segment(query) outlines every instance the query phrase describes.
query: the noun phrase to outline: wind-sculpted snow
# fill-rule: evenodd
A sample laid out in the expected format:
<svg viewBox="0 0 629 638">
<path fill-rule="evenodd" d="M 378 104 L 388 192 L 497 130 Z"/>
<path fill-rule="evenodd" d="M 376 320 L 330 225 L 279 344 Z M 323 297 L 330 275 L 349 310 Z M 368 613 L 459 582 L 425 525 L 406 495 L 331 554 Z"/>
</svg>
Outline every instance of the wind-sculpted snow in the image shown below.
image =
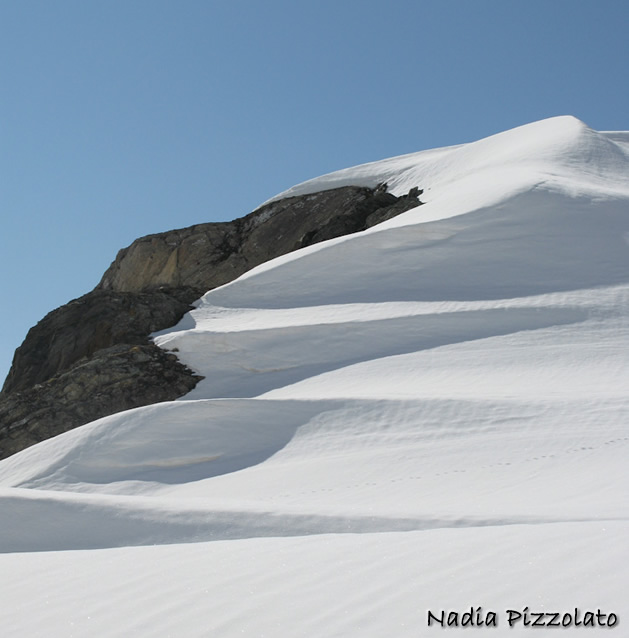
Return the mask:
<svg viewBox="0 0 629 638">
<path fill-rule="evenodd" d="M 513 185 L 537 178 L 579 192 L 604 190 L 626 195 L 629 188 L 626 180 L 627 132 L 600 133 L 592 130 L 576 118 L 565 116 L 541 121 L 501 133 L 472 143 L 415 153 L 346 169 L 307 181 L 277 195 L 276 199 L 352 184 L 371 186 L 386 181 L 394 194 L 403 194 L 415 184 L 423 184 L 426 189 L 423 199 L 436 202 L 435 191 L 441 196 L 457 198 L 458 194 L 450 187 L 455 183 L 477 197 L 489 199 L 498 192 L 503 194 L 511 190 Z M 505 183 L 505 177 L 511 178 L 509 183 Z M 487 182 L 495 186 L 489 190 Z"/>
<path fill-rule="evenodd" d="M 426 204 L 363 232 L 317 244 L 260 265 L 233 282 L 207 293 L 178 326 L 155 335 L 155 342 L 206 378 L 181 400 L 114 414 L 35 446 L 0 463 L 1 569 L 12 580 L 0 592 L 12 611 L 6 616 L 7 635 L 65 636 L 70 620 L 80 635 L 197 636 L 426 636 L 426 610 L 470 608 L 569 611 L 599 608 L 627 622 L 629 498 L 629 393 L 629 133 L 594 131 L 572 117 L 539 122 L 465 145 L 417 153 L 340 171 L 297 186 L 281 195 L 296 195 L 348 184 L 374 186 L 385 180 L 396 195 L 420 184 Z M 490 635 L 529 635 L 525 625 L 509 627 L 504 620 Z M 118 611 L 114 617 L 102 611 L 104 596 Z M 609 628 L 588 628 L 587 635 L 611 635 Z M 73 608 L 79 598 L 91 623 Z"/>
<path fill-rule="evenodd" d="M 589 520 L 553 516 L 541 517 L 528 516 L 466 517 L 451 517 L 419 516 L 415 517 L 335 515 L 266 512 L 249 509 L 244 511 L 209 509 L 198 504 L 164 499 L 155 507 L 154 499 L 132 499 L 78 495 L 62 498 L 44 491 L 22 493 L 19 489 L 5 495 L 0 489 L 0 506 L 15 524 L 0 532 L 5 551 L 14 552 L 60 551 L 146 545 L 196 543 L 257 538 L 305 536 L 328 534 L 365 534 L 479 527 L 497 527 L 519 525 L 539 525 L 555 523 L 583 523 Z M 35 530 L 29 531 L 28 521 L 45 520 L 49 535 L 43 536 Z M 618 520 L 601 518 L 600 522 L 615 525 Z"/>
</svg>

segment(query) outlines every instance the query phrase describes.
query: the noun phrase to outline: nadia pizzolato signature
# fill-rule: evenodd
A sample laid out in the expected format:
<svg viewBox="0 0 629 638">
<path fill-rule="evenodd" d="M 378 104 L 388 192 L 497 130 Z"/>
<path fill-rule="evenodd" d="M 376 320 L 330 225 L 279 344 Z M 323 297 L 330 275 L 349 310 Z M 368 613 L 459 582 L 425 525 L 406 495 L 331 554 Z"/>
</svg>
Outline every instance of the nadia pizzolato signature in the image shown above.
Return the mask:
<svg viewBox="0 0 629 638">
<path fill-rule="evenodd" d="M 576 607 L 568 611 L 536 611 L 526 607 L 519 610 L 511 609 L 505 610 L 502 616 L 508 627 L 532 627 L 578 627 L 589 628 L 600 627 L 613 628 L 620 622 L 617 613 L 598 610 L 582 610 Z M 481 607 L 472 607 L 464 611 L 446 610 L 427 610 L 427 625 L 444 628 L 471 627 L 498 627 L 501 613 L 490 610 L 485 610 Z"/>
</svg>

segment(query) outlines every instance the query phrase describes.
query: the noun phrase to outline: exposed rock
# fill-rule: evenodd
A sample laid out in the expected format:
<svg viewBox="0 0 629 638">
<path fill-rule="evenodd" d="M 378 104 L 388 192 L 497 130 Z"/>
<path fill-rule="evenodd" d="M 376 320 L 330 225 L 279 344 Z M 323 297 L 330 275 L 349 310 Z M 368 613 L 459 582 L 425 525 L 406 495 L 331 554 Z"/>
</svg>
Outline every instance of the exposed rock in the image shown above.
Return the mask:
<svg viewBox="0 0 629 638">
<path fill-rule="evenodd" d="M 270 202 L 249 215 L 231 222 L 209 223 L 143 237 L 119 252 L 95 290 L 49 313 L 29 333 L 15 355 L 11 369 L 0 394 L 0 459 L 25 447 L 108 414 L 156 402 L 175 399 L 190 391 L 201 378 L 177 361 L 176 356 L 162 351 L 149 341 L 150 333 L 173 326 L 191 308 L 190 304 L 208 290 L 228 282 L 257 265 L 298 248 L 365 229 L 421 204 L 418 188 L 399 198 L 389 193 L 384 182 L 374 189 L 351 186 Z"/>
<path fill-rule="evenodd" d="M 164 351 L 153 344 L 140 345 L 120 344 L 97 351 L 91 358 L 80 359 L 72 369 L 23 391 L 13 392 L 0 401 L 0 458 L 6 457 L 31 445 L 101 417 L 132 408 L 177 398 L 190 391 L 200 378 L 178 361 L 175 355 Z"/>
<path fill-rule="evenodd" d="M 416 194 L 398 198 L 386 191 L 386 185 L 380 185 L 378 189 L 348 186 L 297 197 L 292 197 L 268 203 L 245 217 L 229 222 L 209 223 L 147 236 L 134 241 L 130 246 L 120 251 L 98 286 L 99 290 L 140 291 L 162 286 L 176 287 L 184 285 L 207 290 L 230 281 L 257 265 L 301 247 L 342 235 L 362 230 L 421 204 Z"/>
<path fill-rule="evenodd" d="M 158 290 L 140 293 L 126 293 L 98 290 L 93 291 L 51 312 L 29 331 L 23 343 L 16 351 L 12 366 L 0 396 L 26 389 L 51 378 L 68 369 L 83 357 L 88 357 L 100 350 L 119 343 L 147 344 L 149 333 L 172 326 L 191 308 L 190 304 L 203 293 L 199 289 L 183 288 L 178 289 Z"/>
</svg>

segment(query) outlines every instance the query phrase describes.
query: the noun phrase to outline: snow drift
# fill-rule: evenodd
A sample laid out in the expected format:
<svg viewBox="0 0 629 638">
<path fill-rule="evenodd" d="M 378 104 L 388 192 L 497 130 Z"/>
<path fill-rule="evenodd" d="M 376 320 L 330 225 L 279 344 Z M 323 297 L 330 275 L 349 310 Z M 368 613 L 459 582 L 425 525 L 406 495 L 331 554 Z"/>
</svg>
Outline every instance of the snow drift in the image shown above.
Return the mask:
<svg viewBox="0 0 629 638">
<path fill-rule="evenodd" d="M 2 625 L 7 635 L 176 636 L 412 636 L 437 634 L 441 627 L 427 626 L 427 612 L 495 611 L 499 620 L 491 635 L 527 635 L 523 621 L 508 626 L 506 610 L 573 614 L 599 611 L 629 623 L 628 545 L 629 283 L 629 133 L 598 133 L 570 116 L 530 124 L 471 144 L 415 153 L 340 171 L 298 185 L 277 197 L 302 194 L 349 184 L 371 186 L 386 181 L 394 195 L 420 184 L 427 204 L 363 232 L 324 242 L 267 262 L 204 296 L 178 326 L 154 336 L 158 343 L 206 378 L 184 399 L 115 414 L 34 446 L 0 463 Z M 608 634 L 609 628 L 588 627 L 588 635 Z"/>
</svg>

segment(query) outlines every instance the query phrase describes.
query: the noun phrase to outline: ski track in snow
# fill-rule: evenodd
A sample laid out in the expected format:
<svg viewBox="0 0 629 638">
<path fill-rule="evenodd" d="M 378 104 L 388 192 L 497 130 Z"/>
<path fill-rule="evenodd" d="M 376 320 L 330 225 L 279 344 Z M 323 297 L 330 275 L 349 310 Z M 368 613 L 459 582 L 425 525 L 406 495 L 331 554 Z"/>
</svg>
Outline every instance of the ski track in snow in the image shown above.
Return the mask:
<svg viewBox="0 0 629 638">
<path fill-rule="evenodd" d="M 89 635 L 293 635 L 296 624 L 309 636 L 370 636 L 419 636 L 418 600 L 465 607 L 471 604 L 610 607 L 626 615 L 627 560 L 629 397 L 629 132 L 595 132 L 572 117 L 541 121 L 470 144 L 421 152 L 335 172 L 293 187 L 278 198 L 350 184 L 373 186 L 385 180 L 398 196 L 419 185 L 425 204 L 364 232 L 327 241 L 272 260 L 204 296 L 178 326 L 154 335 L 156 341 L 206 378 L 182 399 L 112 415 L 44 442 L 0 462 L 0 567 L 18 581 L 16 589 L 0 588 L 14 610 L 5 619 L 11 635 L 65 636 L 68 617 L 86 632 L 91 625 L 74 611 L 73 602 L 84 589 L 93 622 Z M 137 596 L 137 605 L 111 622 L 94 601 L 105 595 L 126 610 L 125 594 Z M 63 566 L 74 573 L 52 607 L 33 620 L 33 607 L 68 575 Z M 134 563 L 151 586 L 144 592 L 129 573 L 118 594 L 114 583 Z M 201 582 L 216 604 L 208 607 L 185 584 L 187 578 Z M 78 575 L 85 560 L 107 575 L 99 585 Z M 522 628 L 504 628 L 491 635 L 521 636 Z M 31 607 L 21 601 L 30 592 L 37 592 Z M 222 569 L 207 569 L 207 556 Z M 269 550 L 288 562 L 274 562 Z"/>
</svg>

